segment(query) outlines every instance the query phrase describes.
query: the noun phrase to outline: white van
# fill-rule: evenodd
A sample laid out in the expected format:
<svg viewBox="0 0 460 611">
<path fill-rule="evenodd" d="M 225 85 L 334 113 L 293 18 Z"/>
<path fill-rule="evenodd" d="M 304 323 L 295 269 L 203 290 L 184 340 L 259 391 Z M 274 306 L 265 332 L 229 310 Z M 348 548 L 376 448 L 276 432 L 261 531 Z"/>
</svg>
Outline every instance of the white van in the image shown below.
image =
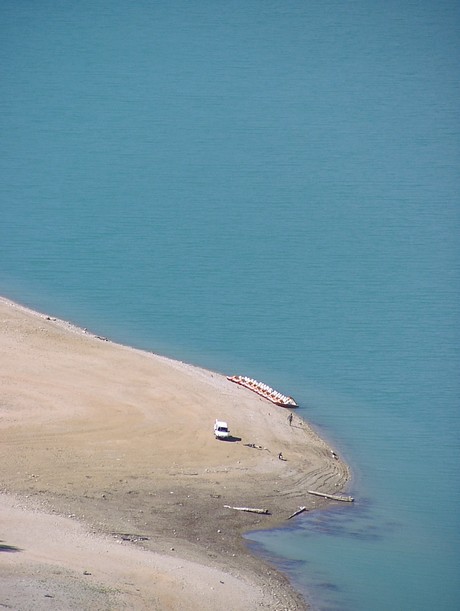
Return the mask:
<svg viewBox="0 0 460 611">
<path fill-rule="evenodd" d="M 214 426 L 214 434 L 217 440 L 218 439 L 228 439 L 230 436 L 230 431 L 229 431 L 227 423 L 223 421 L 216 420 Z"/>
</svg>

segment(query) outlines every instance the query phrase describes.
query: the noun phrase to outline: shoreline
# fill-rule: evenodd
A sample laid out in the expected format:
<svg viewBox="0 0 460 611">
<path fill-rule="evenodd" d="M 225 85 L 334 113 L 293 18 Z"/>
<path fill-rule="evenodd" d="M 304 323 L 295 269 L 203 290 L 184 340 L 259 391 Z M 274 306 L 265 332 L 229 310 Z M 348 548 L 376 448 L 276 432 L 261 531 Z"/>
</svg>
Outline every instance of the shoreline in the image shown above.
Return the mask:
<svg viewBox="0 0 460 611">
<path fill-rule="evenodd" d="M 25 608 L 49 608 L 48 597 L 67 596 L 66 608 L 113 608 L 180 609 L 186 600 L 187 609 L 213 610 L 232 601 L 232 608 L 307 609 L 306 602 L 284 575 L 250 551 L 242 535 L 247 532 L 278 527 L 300 506 L 315 510 L 331 503 L 305 492 L 313 487 L 327 493 L 341 492 L 350 480 L 349 466 L 332 456 L 332 449 L 295 412 L 292 426 L 286 422 L 290 412 L 228 381 L 224 375 L 107 340 L 65 321 L 34 311 L 0 296 L 2 354 L 1 453 L 0 483 L 4 522 L 0 544 L 25 551 L 0 554 L 0 565 L 5 576 L 1 604 L 18 603 L 22 595 Z M 232 442 L 215 441 L 211 428 L 216 418 L 227 420 L 234 438 Z M 81 554 L 70 555 L 63 535 L 74 530 Z M 227 507 L 267 507 L 269 516 L 239 511 Z M 53 527 L 61 532 L 62 544 L 46 549 Z M 107 568 L 122 549 L 116 582 Z M 41 539 L 25 526 L 38 518 L 43 526 Z M 90 559 L 94 548 L 101 550 L 96 562 Z M 280 451 L 287 461 L 277 460 Z"/>
</svg>

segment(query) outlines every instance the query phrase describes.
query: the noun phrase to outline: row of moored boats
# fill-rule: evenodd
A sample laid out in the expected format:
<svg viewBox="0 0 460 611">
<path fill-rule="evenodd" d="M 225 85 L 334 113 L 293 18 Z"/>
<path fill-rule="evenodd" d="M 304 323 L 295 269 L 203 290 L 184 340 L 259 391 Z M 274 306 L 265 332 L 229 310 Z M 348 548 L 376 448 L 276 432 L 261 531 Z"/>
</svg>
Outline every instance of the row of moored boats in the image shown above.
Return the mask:
<svg viewBox="0 0 460 611">
<path fill-rule="evenodd" d="M 266 384 L 245 376 L 236 375 L 234 376 L 227 376 L 228 380 L 238 384 L 251 390 L 263 397 L 280 406 L 290 408 L 298 406 L 294 399 L 275 390 Z"/>
</svg>

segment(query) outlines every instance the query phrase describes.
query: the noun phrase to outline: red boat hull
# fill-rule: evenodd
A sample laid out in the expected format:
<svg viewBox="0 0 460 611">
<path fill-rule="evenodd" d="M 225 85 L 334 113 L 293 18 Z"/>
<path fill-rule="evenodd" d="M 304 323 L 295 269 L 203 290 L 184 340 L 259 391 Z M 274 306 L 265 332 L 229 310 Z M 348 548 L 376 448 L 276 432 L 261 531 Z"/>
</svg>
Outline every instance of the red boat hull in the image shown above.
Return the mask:
<svg viewBox="0 0 460 611">
<path fill-rule="evenodd" d="M 235 376 L 227 376 L 228 380 L 244 387 L 267 399 L 278 406 L 289 408 L 299 407 L 293 398 L 282 394 L 276 391 L 267 385 L 247 377 L 237 375 Z"/>
</svg>

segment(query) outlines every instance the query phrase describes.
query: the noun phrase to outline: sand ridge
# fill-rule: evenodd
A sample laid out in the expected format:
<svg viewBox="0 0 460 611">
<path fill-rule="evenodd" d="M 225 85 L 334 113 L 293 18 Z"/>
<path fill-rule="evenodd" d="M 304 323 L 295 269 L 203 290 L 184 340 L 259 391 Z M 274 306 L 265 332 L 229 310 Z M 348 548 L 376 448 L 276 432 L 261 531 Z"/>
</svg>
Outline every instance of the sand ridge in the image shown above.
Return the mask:
<svg viewBox="0 0 460 611">
<path fill-rule="evenodd" d="M 302 609 L 306 606 L 284 577 L 247 551 L 240 536 L 245 530 L 268 527 L 282 522 L 301 505 L 319 507 L 325 502 L 306 493 L 308 487 L 332 494 L 344 488 L 350 475 L 346 465 L 332 456 L 331 449 L 295 413 L 291 427 L 287 419 L 290 410 L 275 406 L 246 389 L 232 384 L 223 375 L 108 341 L 75 326 L 0 298 L 0 465 L 0 477 L 3 524 L 0 533 L 1 546 L 23 549 L 0 554 L 2 593 L 0 603 L 19 609 L 49 608 L 50 596 L 61 596 L 67 603 L 59 608 L 221 609 L 231 592 L 232 608 Z M 216 418 L 227 420 L 234 438 L 230 442 L 215 441 L 211 429 Z M 266 516 L 229 510 L 226 506 L 266 507 L 271 514 Z M 59 532 L 51 549 L 43 543 L 50 532 Z M 70 532 L 79 545 L 70 544 L 66 539 Z M 96 557 L 89 550 L 102 549 Z M 82 551 L 70 556 L 69 549 Z M 277 459 L 280 451 L 287 460 Z"/>
</svg>

